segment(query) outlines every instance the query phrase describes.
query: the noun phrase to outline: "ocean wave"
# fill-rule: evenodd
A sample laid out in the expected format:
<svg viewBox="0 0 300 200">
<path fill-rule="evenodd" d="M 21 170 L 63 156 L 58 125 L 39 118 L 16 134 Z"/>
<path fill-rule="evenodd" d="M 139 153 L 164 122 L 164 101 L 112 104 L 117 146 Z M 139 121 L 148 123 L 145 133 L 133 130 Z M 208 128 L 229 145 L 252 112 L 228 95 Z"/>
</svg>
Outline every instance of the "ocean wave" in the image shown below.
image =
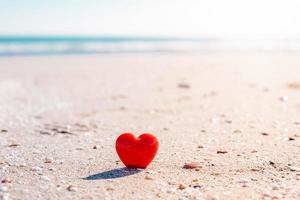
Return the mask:
<svg viewBox="0 0 300 200">
<path fill-rule="evenodd" d="M 300 51 L 300 40 L 286 40 L 252 40 L 230 39 L 225 40 L 217 39 L 195 39 L 145 38 L 63 38 L 38 38 L 34 37 L 28 38 L 24 37 L 20 38 L 13 38 L 9 37 L 1 38 L 0 36 L 0 56 L 30 55 L 49 54 L 80 54 L 103 53 L 123 53 L 156 52 L 187 52 L 210 51 Z"/>
</svg>

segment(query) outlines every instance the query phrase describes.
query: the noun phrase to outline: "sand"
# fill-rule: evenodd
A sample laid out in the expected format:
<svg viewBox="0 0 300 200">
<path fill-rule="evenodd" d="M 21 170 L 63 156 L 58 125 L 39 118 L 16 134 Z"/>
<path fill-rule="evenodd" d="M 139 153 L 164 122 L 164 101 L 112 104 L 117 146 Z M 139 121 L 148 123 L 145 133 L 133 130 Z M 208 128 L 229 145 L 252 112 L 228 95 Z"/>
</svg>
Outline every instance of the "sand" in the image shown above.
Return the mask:
<svg viewBox="0 0 300 200">
<path fill-rule="evenodd" d="M 249 53 L 160 54 L 126 54 L 70 56 L 12 57 L 0 58 L 0 199 L 162 199 L 300 199 L 300 53 Z M 114 147 L 116 138 L 123 132 L 131 132 L 137 135 L 148 131 L 159 137 L 160 147 L 157 156 L 146 170 L 125 170 L 117 155 Z M 186 170 L 183 166 L 192 162 L 197 168 Z"/>
</svg>

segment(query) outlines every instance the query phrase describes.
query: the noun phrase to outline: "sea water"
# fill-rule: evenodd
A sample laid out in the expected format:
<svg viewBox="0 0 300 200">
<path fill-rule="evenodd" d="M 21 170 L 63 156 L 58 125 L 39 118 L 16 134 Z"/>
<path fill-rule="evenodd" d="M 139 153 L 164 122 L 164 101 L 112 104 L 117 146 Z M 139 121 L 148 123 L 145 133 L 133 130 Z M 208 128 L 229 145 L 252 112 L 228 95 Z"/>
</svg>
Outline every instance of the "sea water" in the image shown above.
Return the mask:
<svg viewBox="0 0 300 200">
<path fill-rule="evenodd" d="M 114 53 L 133 53 L 156 52 L 194 52 L 203 51 L 207 52 L 224 51 L 300 51 L 300 40 L 292 39 L 279 39 L 275 40 L 261 39 L 240 39 L 200 38 L 183 38 L 161 37 L 112 37 L 80 36 L 0 36 L 0 56 L 31 55 L 71 54 L 93 54 L 97 53 L 101 54 Z"/>
</svg>

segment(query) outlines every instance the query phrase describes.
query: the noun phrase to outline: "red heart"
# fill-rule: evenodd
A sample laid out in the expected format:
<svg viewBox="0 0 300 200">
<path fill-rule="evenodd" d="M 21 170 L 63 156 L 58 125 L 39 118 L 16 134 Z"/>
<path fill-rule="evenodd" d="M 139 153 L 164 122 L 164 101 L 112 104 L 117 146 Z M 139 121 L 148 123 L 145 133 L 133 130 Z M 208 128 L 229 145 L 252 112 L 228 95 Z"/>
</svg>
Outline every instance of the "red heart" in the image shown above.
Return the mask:
<svg viewBox="0 0 300 200">
<path fill-rule="evenodd" d="M 159 144 L 157 138 L 154 136 L 150 134 L 145 133 L 141 135 L 137 138 L 132 134 L 130 133 L 124 133 L 117 138 L 116 143 L 116 150 L 121 160 L 125 165 L 128 168 L 141 168 L 145 169 L 150 163 L 154 158 L 157 152 Z"/>
</svg>

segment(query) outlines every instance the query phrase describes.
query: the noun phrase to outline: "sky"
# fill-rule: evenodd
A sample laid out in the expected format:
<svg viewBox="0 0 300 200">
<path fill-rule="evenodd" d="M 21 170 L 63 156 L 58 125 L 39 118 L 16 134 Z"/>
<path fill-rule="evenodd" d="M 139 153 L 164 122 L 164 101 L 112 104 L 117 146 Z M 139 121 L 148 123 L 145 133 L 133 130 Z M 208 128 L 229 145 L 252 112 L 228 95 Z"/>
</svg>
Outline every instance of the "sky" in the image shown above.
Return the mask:
<svg viewBox="0 0 300 200">
<path fill-rule="evenodd" d="M 0 35 L 72 35 L 95 35 L 118 36 L 161 36 L 184 37 L 265 37 L 285 38 L 289 37 L 300 38 L 300 0 L 236 0 L 47 0 L 0 0 Z"/>
</svg>

